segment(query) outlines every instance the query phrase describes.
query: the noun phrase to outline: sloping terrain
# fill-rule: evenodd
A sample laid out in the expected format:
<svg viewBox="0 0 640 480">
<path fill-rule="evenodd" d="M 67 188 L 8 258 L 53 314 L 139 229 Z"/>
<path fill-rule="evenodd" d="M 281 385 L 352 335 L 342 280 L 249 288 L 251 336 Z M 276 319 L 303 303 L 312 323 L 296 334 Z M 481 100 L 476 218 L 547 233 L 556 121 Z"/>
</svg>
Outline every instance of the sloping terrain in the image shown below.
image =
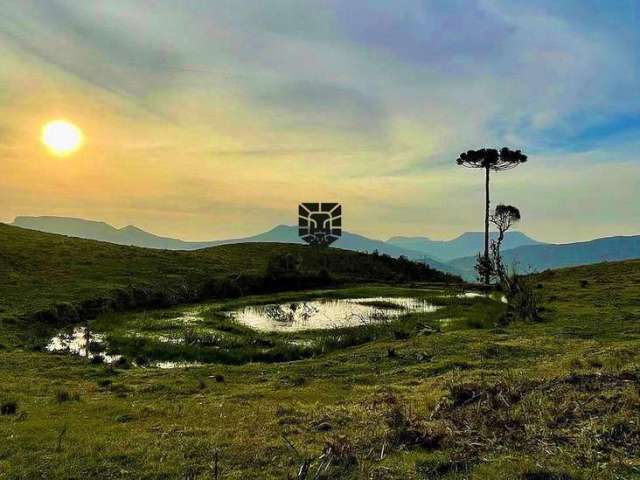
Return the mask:
<svg viewBox="0 0 640 480">
<path fill-rule="evenodd" d="M 401 247 L 384 241 L 376 240 L 346 231 L 342 231 L 342 236 L 332 245 L 335 247 L 355 251 L 372 253 L 376 251 L 381 254 L 385 254 L 395 257 L 404 256 L 412 260 L 423 262 L 438 270 L 452 273 L 456 273 L 455 269 L 446 263 L 434 259 L 422 252 Z M 255 236 L 229 240 L 216 241 L 216 245 L 231 243 L 262 242 L 277 242 L 303 244 L 298 235 L 298 229 L 293 226 L 280 225 L 269 231 Z"/>
<path fill-rule="evenodd" d="M 194 251 L 167 251 L 124 246 L 51 234 L 0 224 L 0 319 L 12 318 L 42 309 L 61 302 L 76 302 L 110 295 L 115 291 L 132 287 L 145 288 L 196 289 L 206 281 L 231 275 L 265 275 L 270 259 L 290 253 L 300 264 L 299 268 L 304 272 L 319 272 L 326 268 L 335 279 L 347 281 L 392 279 L 407 273 L 406 268 L 413 269 L 417 266 L 387 257 L 370 255 L 333 248 L 321 250 L 301 245 L 270 243 L 258 243 L 225 245 Z M 437 281 L 450 279 L 442 273 L 419 266 L 418 270 L 425 273 L 424 279 Z"/>
<path fill-rule="evenodd" d="M 16 218 L 12 225 L 49 233 L 55 233 L 80 238 L 95 240 L 123 245 L 135 246 L 147 248 L 177 250 L 196 250 L 214 246 L 243 243 L 262 243 L 266 242 L 303 244 L 298 235 L 298 230 L 295 226 L 280 225 L 266 232 L 252 236 L 234 239 L 197 242 L 192 242 L 158 236 L 147 232 L 134 226 L 129 226 L 118 229 L 106 223 L 81 219 L 62 217 L 28 217 L 22 216 Z M 447 264 L 431 258 L 423 252 L 419 252 L 404 248 L 381 241 L 344 231 L 342 236 L 333 246 L 341 249 L 372 253 L 375 251 L 395 257 L 404 256 L 413 260 L 418 260 L 442 271 L 456 273 L 454 268 Z"/>
<path fill-rule="evenodd" d="M 159 249 L 182 250 L 193 250 L 212 246 L 212 242 L 189 242 L 155 235 L 131 225 L 118 229 L 104 222 L 65 217 L 45 216 L 37 217 L 17 216 L 12 224 L 13 226 L 45 232 L 70 236 L 79 238 L 95 240 L 117 244 Z"/>
</svg>

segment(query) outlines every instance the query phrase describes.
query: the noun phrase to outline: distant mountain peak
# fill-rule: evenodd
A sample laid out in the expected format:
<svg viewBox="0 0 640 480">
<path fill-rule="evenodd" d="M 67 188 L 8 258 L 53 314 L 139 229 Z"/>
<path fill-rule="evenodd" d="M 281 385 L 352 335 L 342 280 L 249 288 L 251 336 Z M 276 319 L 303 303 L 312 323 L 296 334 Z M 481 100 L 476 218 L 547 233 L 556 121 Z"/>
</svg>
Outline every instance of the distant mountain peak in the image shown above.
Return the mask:
<svg viewBox="0 0 640 480">
<path fill-rule="evenodd" d="M 20 225 L 21 223 L 38 222 L 50 222 L 73 223 L 106 226 L 110 227 L 112 226 L 103 221 L 93 220 L 89 220 L 81 218 L 75 217 L 53 216 L 16 216 L 13 222 L 14 225 Z"/>
<path fill-rule="evenodd" d="M 119 229 L 121 231 L 133 231 L 142 232 L 143 230 L 133 225 L 128 225 Z"/>
<path fill-rule="evenodd" d="M 484 232 L 466 232 L 451 240 L 445 241 L 430 240 L 426 237 L 394 237 L 388 241 L 391 244 L 421 252 L 425 254 L 444 261 L 448 261 L 457 258 L 475 255 L 484 248 Z M 514 248 L 518 246 L 541 244 L 539 242 L 518 231 L 515 231 L 506 233 L 503 248 Z M 490 238 L 496 238 L 497 232 L 490 232 Z"/>
</svg>

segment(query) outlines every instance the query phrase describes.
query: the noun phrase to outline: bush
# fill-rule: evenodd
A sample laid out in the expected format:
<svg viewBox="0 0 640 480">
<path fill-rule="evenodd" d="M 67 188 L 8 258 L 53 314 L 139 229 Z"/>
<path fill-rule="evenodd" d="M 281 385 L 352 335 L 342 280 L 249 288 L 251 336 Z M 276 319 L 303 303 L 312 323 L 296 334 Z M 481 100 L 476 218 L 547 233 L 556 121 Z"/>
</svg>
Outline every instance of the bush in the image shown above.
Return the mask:
<svg viewBox="0 0 640 480">
<path fill-rule="evenodd" d="M 125 369 L 129 369 L 131 365 L 130 364 L 130 363 L 126 357 L 122 356 L 115 361 L 113 365 L 118 368 Z"/>
<path fill-rule="evenodd" d="M 15 415 L 17 412 L 17 402 L 13 401 L 6 401 L 1 404 L 0 405 L 0 415 L 7 416 L 11 415 Z"/>
<path fill-rule="evenodd" d="M 98 365 L 104 363 L 104 357 L 101 355 L 99 354 L 92 357 L 91 356 L 90 363 L 93 365 Z"/>
<path fill-rule="evenodd" d="M 513 320 L 532 321 L 536 322 L 541 320 L 540 314 L 542 310 L 539 297 L 535 290 L 526 280 L 514 273 L 510 276 L 506 277 L 503 286 L 507 300 L 508 306 L 506 314 L 498 320 L 498 325 L 503 326 L 509 323 Z"/>
</svg>

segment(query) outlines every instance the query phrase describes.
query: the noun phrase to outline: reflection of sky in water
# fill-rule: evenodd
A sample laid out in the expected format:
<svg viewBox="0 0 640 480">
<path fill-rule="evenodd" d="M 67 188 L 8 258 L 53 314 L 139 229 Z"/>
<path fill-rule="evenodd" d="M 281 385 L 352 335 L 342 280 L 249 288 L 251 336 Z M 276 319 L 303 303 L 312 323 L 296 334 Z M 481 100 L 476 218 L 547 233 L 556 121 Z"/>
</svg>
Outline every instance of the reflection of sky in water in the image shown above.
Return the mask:
<svg viewBox="0 0 640 480">
<path fill-rule="evenodd" d="M 108 355 L 103 352 L 90 352 L 89 344 L 100 344 L 104 349 L 104 335 L 91 333 L 87 327 L 75 327 L 72 331 L 62 332 L 50 339 L 49 343 L 46 347 L 47 351 L 54 352 L 64 352 L 89 358 L 93 358 L 100 355 L 106 363 L 110 363 L 115 362 L 121 355 Z"/>
<path fill-rule="evenodd" d="M 228 312 L 228 316 L 249 327 L 264 331 L 295 331 L 309 329 L 326 329 L 338 327 L 350 327 L 382 322 L 395 319 L 405 314 L 416 312 L 426 313 L 433 312 L 438 308 L 424 300 L 405 297 L 370 297 L 364 298 L 321 300 L 252 306 L 248 306 L 236 311 Z"/>
<path fill-rule="evenodd" d="M 102 352 L 92 352 L 87 347 L 89 341 L 92 344 L 100 344 L 104 349 L 104 335 L 98 334 L 90 333 L 86 327 L 76 327 L 71 331 L 61 332 L 50 340 L 45 349 L 50 352 L 59 352 L 72 354 L 88 358 L 93 358 L 100 355 L 105 363 L 115 363 L 122 355 L 109 355 Z M 184 368 L 201 365 L 200 363 L 183 361 L 157 361 L 149 364 L 149 366 L 163 369 L 176 368 Z"/>
<path fill-rule="evenodd" d="M 327 329 L 339 327 L 352 327 L 393 320 L 408 313 L 430 313 L 440 308 L 422 299 L 410 297 L 365 297 L 367 298 L 325 299 L 250 306 L 235 311 L 225 312 L 228 317 L 256 330 L 290 332 L 311 329 Z M 106 363 L 112 363 L 120 359 L 122 355 L 109 355 L 96 351 L 106 349 L 105 335 L 92 333 L 84 326 L 61 332 L 50 340 L 46 347 L 47 351 L 68 353 L 88 358 L 101 356 Z M 201 308 L 183 310 L 171 321 L 179 320 L 185 325 L 196 325 L 203 320 Z M 147 366 L 161 368 L 174 368 L 198 366 L 198 363 L 174 361 L 153 362 Z M 185 343 L 185 336 L 178 334 L 159 334 L 154 339 L 166 343 Z M 506 297 L 475 292 L 466 292 L 454 296 L 460 298 L 487 297 L 504 302 Z M 453 319 L 440 319 L 441 324 L 447 325 Z M 144 335 L 139 332 L 131 332 L 132 336 Z M 304 344 L 305 341 L 296 340 L 292 343 Z M 220 332 L 211 335 L 219 338 Z M 101 347 L 89 349 L 88 345 Z"/>
<path fill-rule="evenodd" d="M 493 293 L 466 292 L 461 294 L 457 295 L 458 298 L 487 298 L 495 300 L 497 298 L 497 294 Z M 507 299 L 505 295 L 501 295 L 499 298 L 500 302 L 505 304 L 508 303 Z"/>
</svg>

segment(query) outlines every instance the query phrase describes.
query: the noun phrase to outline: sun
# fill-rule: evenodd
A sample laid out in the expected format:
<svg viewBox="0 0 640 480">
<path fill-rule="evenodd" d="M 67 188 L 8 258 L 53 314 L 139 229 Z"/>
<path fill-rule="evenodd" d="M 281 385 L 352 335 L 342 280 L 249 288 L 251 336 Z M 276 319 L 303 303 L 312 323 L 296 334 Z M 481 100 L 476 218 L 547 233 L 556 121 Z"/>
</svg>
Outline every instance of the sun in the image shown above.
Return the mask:
<svg viewBox="0 0 640 480">
<path fill-rule="evenodd" d="M 51 153 L 59 157 L 67 156 L 77 151 L 82 146 L 84 139 L 82 132 L 76 125 L 64 120 L 56 120 L 47 123 L 43 126 L 42 131 L 41 140 Z"/>
</svg>

